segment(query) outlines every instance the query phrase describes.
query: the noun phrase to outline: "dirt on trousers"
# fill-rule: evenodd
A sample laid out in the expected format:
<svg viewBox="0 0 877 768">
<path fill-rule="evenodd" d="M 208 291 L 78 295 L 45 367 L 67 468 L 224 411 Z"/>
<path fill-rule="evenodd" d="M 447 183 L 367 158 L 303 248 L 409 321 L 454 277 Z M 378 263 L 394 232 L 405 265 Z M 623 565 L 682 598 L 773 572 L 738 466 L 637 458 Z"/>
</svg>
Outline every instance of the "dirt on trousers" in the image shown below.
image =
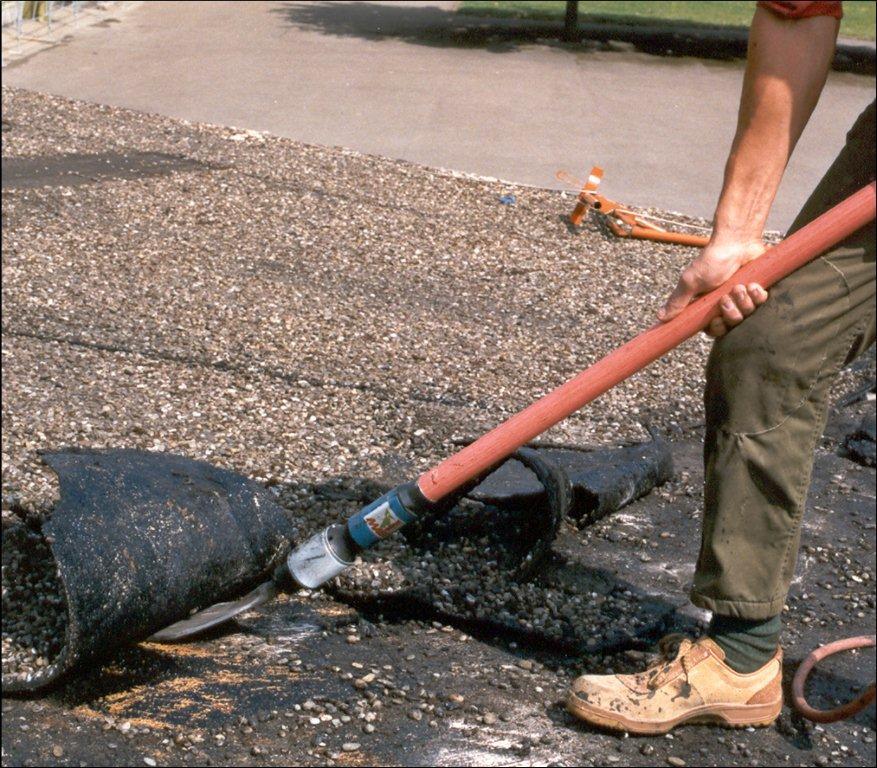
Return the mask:
<svg viewBox="0 0 877 768">
<path fill-rule="evenodd" d="M 3 521 L 41 521 L 58 494 L 36 451 L 64 446 L 121 447 L 175 451 L 253 477 L 316 528 L 348 512 L 364 485 L 408 478 L 570 376 L 652 321 L 651 313 L 691 254 L 683 249 L 617 240 L 591 220 L 576 234 L 562 223 L 571 198 L 265 136 L 4 89 L 3 159 L 19 163 L 3 189 Z M 608 446 L 644 438 L 644 420 L 672 439 L 677 479 L 620 512 L 580 530 L 565 526 L 556 540 L 553 568 L 588 593 L 577 616 L 615 611 L 617 642 L 574 653 L 549 637 L 552 596 L 535 590 L 524 617 L 535 631 L 500 634 L 473 615 L 463 619 L 423 603 L 382 615 L 329 592 L 287 597 L 196 643 L 169 648 L 147 643 L 120 652 L 104 665 L 74 674 L 44 697 L 3 699 L 3 764 L 523 764 L 718 764 L 869 765 L 875 762 L 873 706 L 849 722 L 815 728 L 785 710 L 776 726 L 751 733 L 693 726 L 661 739 L 620 738 L 582 728 L 561 707 L 567 685 L 577 673 L 639 668 L 660 631 L 694 628 L 705 617 L 686 606 L 701 516 L 700 393 L 707 342 L 698 338 L 555 429 L 546 440 Z M 786 613 L 787 675 L 813 646 L 839 636 L 874 632 L 874 472 L 839 455 L 845 436 L 858 426 L 865 404 L 835 409 L 817 459 L 798 572 Z M 873 654 L 837 658 L 813 679 L 812 698 L 824 707 L 874 678 Z M 834 398 L 873 380 L 873 355 L 842 374 Z M 660 621 L 637 622 L 646 599 Z"/>
</svg>

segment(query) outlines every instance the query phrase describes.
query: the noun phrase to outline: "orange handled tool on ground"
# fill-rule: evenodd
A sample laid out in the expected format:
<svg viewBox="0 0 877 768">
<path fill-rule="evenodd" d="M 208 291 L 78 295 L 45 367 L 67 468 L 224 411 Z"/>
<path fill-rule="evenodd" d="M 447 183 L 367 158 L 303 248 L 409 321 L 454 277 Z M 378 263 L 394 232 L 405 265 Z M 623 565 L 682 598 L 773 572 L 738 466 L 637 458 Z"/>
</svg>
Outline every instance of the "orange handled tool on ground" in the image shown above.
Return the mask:
<svg viewBox="0 0 877 768">
<path fill-rule="evenodd" d="M 637 213 L 612 200 L 600 195 L 596 191 L 603 177 L 603 170 L 596 166 L 591 169 L 587 182 L 583 183 L 576 179 L 565 171 L 558 171 L 555 176 L 559 181 L 580 188 L 576 205 L 569 218 L 573 226 L 579 226 L 589 210 L 593 210 L 601 214 L 612 232 L 620 237 L 631 237 L 703 248 L 710 239 L 706 236 L 666 230 L 653 222 L 664 220 Z"/>
</svg>

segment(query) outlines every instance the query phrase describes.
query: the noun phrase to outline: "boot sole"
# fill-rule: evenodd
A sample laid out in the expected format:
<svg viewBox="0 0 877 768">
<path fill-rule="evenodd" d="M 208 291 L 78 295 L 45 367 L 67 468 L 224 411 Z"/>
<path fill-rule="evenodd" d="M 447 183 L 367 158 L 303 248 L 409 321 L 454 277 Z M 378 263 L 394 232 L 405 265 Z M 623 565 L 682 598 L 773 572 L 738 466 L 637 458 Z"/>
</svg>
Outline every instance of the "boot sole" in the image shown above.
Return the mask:
<svg viewBox="0 0 877 768">
<path fill-rule="evenodd" d="M 730 728 L 763 727 L 771 725 L 781 713 L 782 700 L 773 703 L 753 705 L 704 705 L 674 719 L 662 722 L 644 722 L 631 720 L 621 715 L 608 713 L 590 708 L 578 699 L 573 693 L 567 698 L 567 710 L 577 718 L 592 725 L 611 730 L 627 732 L 638 735 L 662 735 L 682 724 L 711 724 Z"/>
</svg>

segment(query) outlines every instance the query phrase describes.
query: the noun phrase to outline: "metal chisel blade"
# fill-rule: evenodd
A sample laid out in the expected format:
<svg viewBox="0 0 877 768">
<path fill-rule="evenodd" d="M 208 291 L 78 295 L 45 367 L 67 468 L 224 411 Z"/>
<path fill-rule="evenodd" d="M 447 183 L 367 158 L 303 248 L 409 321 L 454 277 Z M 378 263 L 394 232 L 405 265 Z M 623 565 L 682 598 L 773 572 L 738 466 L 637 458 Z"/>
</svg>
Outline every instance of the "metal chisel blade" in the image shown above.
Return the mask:
<svg viewBox="0 0 877 768">
<path fill-rule="evenodd" d="M 235 601 L 221 602 L 199 611 L 184 619 L 168 626 L 150 636 L 147 640 L 166 643 L 179 641 L 217 626 L 246 611 L 250 610 L 271 600 L 279 594 L 279 589 L 273 581 L 269 581 L 260 585 L 247 594 Z"/>
</svg>

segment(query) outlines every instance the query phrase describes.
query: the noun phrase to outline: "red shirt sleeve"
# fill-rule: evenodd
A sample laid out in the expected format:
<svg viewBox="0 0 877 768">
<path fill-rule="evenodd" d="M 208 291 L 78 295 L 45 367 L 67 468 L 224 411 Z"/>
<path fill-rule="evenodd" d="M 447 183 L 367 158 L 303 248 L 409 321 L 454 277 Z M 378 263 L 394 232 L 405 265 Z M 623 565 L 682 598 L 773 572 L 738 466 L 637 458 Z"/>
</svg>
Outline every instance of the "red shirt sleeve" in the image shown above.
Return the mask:
<svg viewBox="0 0 877 768">
<path fill-rule="evenodd" d="M 793 19 L 809 18 L 816 16 L 828 16 L 839 19 L 843 18 L 842 3 L 838 0 L 772 0 L 760 0 L 757 5 L 783 17 Z"/>
</svg>

